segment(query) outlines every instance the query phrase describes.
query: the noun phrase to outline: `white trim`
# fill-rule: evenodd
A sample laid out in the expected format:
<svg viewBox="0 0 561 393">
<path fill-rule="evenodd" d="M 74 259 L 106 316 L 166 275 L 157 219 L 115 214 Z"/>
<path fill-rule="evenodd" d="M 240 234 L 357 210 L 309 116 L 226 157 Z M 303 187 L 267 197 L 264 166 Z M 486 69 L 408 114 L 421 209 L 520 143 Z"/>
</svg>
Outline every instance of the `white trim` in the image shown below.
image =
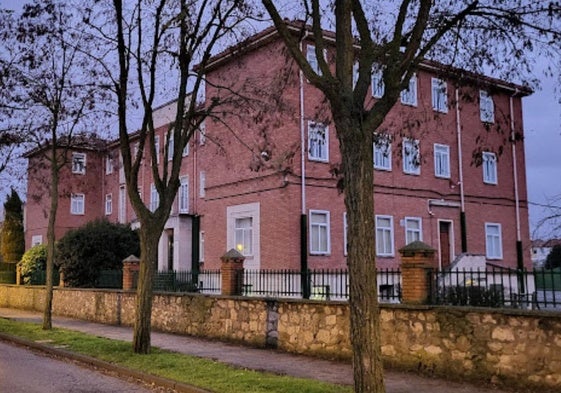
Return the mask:
<svg viewBox="0 0 561 393">
<path fill-rule="evenodd" d="M 180 185 L 178 195 L 178 212 L 184 214 L 189 212 L 189 180 L 188 176 L 181 176 L 179 180 L 180 180 Z"/>
<path fill-rule="evenodd" d="M 325 162 L 329 162 L 329 127 L 324 124 L 312 121 L 308 121 L 308 158 L 310 161 Z M 321 134 L 317 131 L 323 127 L 323 134 Z"/>
<path fill-rule="evenodd" d="M 503 259 L 502 231 L 501 224 L 499 223 L 495 223 L 485 222 L 485 253 L 487 258 L 496 260 Z M 490 233 L 490 228 L 496 229 L 498 233 Z"/>
<path fill-rule="evenodd" d="M 404 105 L 416 107 L 417 105 L 417 88 L 418 82 L 416 74 L 414 74 L 409 81 L 408 88 L 401 91 L 401 103 Z"/>
<path fill-rule="evenodd" d="M 405 174 L 418 175 L 421 173 L 420 152 L 419 140 L 416 140 L 408 138 L 404 138 L 402 144 L 402 151 L 403 171 Z M 413 161 L 416 159 L 417 162 Z M 408 151 L 411 150 L 411 152 Z M 415 152 L 412 151 L 415 150 Z"/>
<path fill-rule="evenodd" d="M 481 121 L 485 123 L 494 123 L 495 119 L 494 108 L 494 104 L 492 96 L 488 92 L 484 90 L 480 90 L 479 93 L 480 117 Z"/>
<path fill-rule="evenodd" d="M 498 184 L 498 174 L 497 161 L 496 154 L 492 152 L 482 152 L 483 183 L 495 185 Z"/>
<path fill-rule="evenodd" d="M 112 193 L 109 193 L 105 195 L 105 215 L 111 215 L 112 213 Z"/>
<path fill-rule="evenodd" d="M 373 143 L 373 167 L 377 170 L 388 171 L 392 171 L 392 144 L 389 136 L 383 134 L 378 140 Z M 377 157 L 382 156 L 381 162 L 381 166 L 379 160 L 377 166 Z M 385 162 L 387 164 L 384 167 Z"/>
<path fill-rule="evenodd" d="M 375 215 L 375 228 L 376 238 L 375 236 L 376 244 L 375 243 L 376 251 L 376 255 L 383 257 L 393 257 L 395 254 L 395 244 L 394 231 L 393 216 L 389 215 Z M 389 234 L 390 238 L 389 250 L 386 250 L 386 244 L 381 244 L 380 240 L 381 237 L 378 232 L 379 230 L 382 231 L 382 235 Z M 389 226 L 381 226 L 377 223 L 379 219 L 389 220 Z M 383 248 L 383 250 L 380 249 Z"/>
<path fill-rule="evenodd" d="M 436 177 L 449 179 L 451 178 L 450 157 L 450 146 L 442 144 L 435 143 L 433 153 L 434 151 L 434 173 Z M 442 165 L 443 161 L 445 165 Z"/>
<path fill-rule="evenodd" d="M 447 82 L 443 79 L 431 77 L 431 81 L 432 105 L 433 110 L 442 113 L 448 113 L 447 87 Z"/>
<path fill-rule="evenodd" d="M 252 246 L 251 255 L 247 255 L 244 262 L 244 268 L 249 269 L 260 269 L 260 203 L 258 202 L 245 204 L 229 206 L 226 209 L 227 249 L 237 249 L 235 234 L 235 225 L 236 219 L 245 218 L 251 218 L 252 226 Z"/>
<path fill-rule="evenodd" d="M 406 245 L 416 240 L 422 241 L 423 239 L 422 218 L 420 217 L 411 217 L 407 216 L 404 218 L 405 238 L 405 245 Z M 416 239 L 409 241 L 408 236 L 409 233 L 413 233 L 411 234 L 417 233 L 418 235 L 418 239 Z M 407 225 L 412 222 L 414 222 L 418 223 L 418 228 L 411 228 Z"/>
<path fill-rule="evenodd" d="M 72 195 L 71 193 L 70 209 L 70 213 L 73 215 L 84 215 L 85 213 L 85 194 L 81 193 L 73 193 Z"/>
<path fill-rule="evenodd" d="M 72 156 L 71 169 L 73 174 L 78 174 L 82 175 L 86 173 L 86 162 L 87 158 L 86 153 L 76 152 L 72 152 Z"/>
</svg>

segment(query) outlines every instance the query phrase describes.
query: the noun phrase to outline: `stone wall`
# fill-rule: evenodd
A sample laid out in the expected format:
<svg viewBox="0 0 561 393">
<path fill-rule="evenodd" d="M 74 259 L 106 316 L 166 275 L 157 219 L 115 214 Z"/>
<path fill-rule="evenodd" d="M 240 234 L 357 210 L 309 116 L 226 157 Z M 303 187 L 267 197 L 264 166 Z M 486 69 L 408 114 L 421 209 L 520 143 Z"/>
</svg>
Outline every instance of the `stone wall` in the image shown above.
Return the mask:
<svg viewBox="0 0 561 393">
<path fill-rule="evenodd" d="M 544 312 L 425 306 L 383 305 L 381 310 L 382 346 L 383 357 L 387 364 L 398 368 L 457 378 L 490 381 L 511 386 L 532 386 L 559 391 L 561 387 L 561 314 Z M 161 294 L 154 297 L 153 326 L 157 330 L 246 343 L 257 346 L 271 346 L 287 351 L 331 358 L 349 359 L 351 354 L 349 335 L 349 309 L 346 303 L 294 300 L 278 300 L 221 296 Z M 54 291 L 53 314 L 112 324 L 132 325 L 134 317 L 134 293 L 122 291 L 86 290 L 59 288 Z M 43 289 L 39 287 L 0 285 L 0 307 L 43 310 Z"/>
</svg>

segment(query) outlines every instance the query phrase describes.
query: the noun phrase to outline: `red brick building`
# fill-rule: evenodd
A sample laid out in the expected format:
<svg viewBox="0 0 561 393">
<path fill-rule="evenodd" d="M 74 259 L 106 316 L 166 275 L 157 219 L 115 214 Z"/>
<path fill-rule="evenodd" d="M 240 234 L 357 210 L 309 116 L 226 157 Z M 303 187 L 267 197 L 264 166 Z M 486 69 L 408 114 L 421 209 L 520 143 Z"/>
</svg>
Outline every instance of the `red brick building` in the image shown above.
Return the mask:
<svg viewBox="0 0 561 393">
<path fill-rule="evenodd" d="M 321 93 L 306 81 L 288 55 L 272 27 L 249 39 L 244 45 L 216 56 L 206 75 L 206 100 L 218 97 L 226 103 L 220 109 L 220 122 L 209 118 L 185 151 L 179 193 L 160 243 L 159 269 L 186 270 L 200 262 L 207 268 L 218 268 L 221 255 L 230 248 L 236 248 L 246 255 L 246 268 L 342 268 L 346 266 L 346 219 L 343 198 L 337 187 L 336 171 L 340 158 L 337 138 Z M 530 267 L 529 236 L 522 121 L 522 98 L 531 93 L 528 89 L 502 81 L 466 73 L 458 80 L 458 70 L 446 69 L 437 63 L 427 62 L 422 64 L 381 128 L 377 130 L 373 164 L 377 260 L 379 267 L 397 267 L 399 263 L 397 250 L 413 240 L 422 240 L 437 250 L 440 266 L 448 266 L 462 253 L 486 255 L 487 260 L 499 265 L 515 267 L 520 255 L 526 267 Z M 119 167 L 117 142 L 112 142 L 103 150 L 83 151 L 87 156 L 85 173 L 67 173 L 63 186 L 72 191 L 61 195 L 59 233 L 97 217 L 135 224 L 134 213 L 126 197 L 123 174 Z M 36 176 L 30 170 L 27 209 L 27 246 L 45 234 L 46 218 L 40 213 L 45 201 L 29 198 L 38 187 Z M 162 158 L 166 131 L 174 104 L 170 102 L 157 110 L 158 148 Z M 158 202 L 152 186 L 149 167 L 145 166 L 140 176 L 141 194 L 147 205 Z M 383 91 L 378 70 L 373 70 L 370 99 L 372 103 Z M 83 194 L 83 211 L 77 214 L 73 207 L 78 194 Z M 302 47 L 308 56 L 313 56 L 312 43 L 304 41 Z"/>
</svg>

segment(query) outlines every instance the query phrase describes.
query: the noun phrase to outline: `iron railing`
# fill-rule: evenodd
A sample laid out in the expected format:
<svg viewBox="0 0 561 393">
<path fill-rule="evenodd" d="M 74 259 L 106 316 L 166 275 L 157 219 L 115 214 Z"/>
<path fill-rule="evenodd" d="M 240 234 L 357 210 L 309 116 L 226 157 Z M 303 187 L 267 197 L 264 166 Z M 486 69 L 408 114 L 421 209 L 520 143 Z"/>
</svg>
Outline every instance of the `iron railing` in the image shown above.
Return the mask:
<svg viewBox="0 0 561 393">
<path fill-rule="evenodd" d="M 430 276 L 433 287 L 431 293 L 431 300 L 433 304 L 468 306 L 501 307 L 511 307 L 515 308 L 561 310 L 561 271 L 541 270 L 535 270 L 531 271 L 488 266 L 486 269 L 469 269 L 438 271 L 430 269 L 426 271 Z"/>
<path fill-rule="evenodd" d="M 197 292 L 209 294 L 220 294 L 221 290 L 221 279 L 220 270 L 204 270 L 199 272 L 183 271 L 160 271 L 155 274 L 153 284 L 154 291 L 159 292 Z M 136 287 L 138 272 L 135 272 L 134 281 Z"/>
<path fill-rule="evenodd" d="M 304 285 L 309 289 L 309 298 L 315 300 L 349 300 L 349 279 L 348 270 L 344 269 L 314 270 L 303 271 L 282 269 L 284 270 L 244 270 L 243 295 L 250 296 L 263 296 L 293 298 L 304 298 Z M 401 296 L 401 272 L 396 269 L 379 269 L 377 277 L 379 300 L 383 302 L 400 302 Z"/>
</svg>

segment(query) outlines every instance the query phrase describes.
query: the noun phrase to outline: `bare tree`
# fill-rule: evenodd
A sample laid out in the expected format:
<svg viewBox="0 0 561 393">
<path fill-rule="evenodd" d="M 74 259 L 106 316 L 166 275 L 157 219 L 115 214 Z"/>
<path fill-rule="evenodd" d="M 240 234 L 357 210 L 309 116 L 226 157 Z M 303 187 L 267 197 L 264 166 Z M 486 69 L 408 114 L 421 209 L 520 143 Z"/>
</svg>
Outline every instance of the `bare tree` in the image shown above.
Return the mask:
<svg viewBox="0 0 561 393">
<path fill-rule="evenodd" d="M 560 16 L 561 10 L 558 2 L 514 1 L 461 1 L 405 0 L 398 2 L 343 0 L 324 2 L 318 0 L 302 1 L 299 15 L 305 15 L 305 21 L 309 26 L 303 25 L 301 33 L 293 33 L 272 0 L 262 1 L 292 56 L 309 82 L 322 91 L 330 107 L 342 156 L 341 171 L 348 222 L 348 257 L 350 288 L 351 343 L 353 348 L 354 384 L 356 392 L 385 392 L 381 359 L 379 313 L 376 282 L 372 150 L 373 134 L 381 125 L 416 71 L 421 61 L 436 55 L 440 62 L 457 65 L 481 72 L 487 69 L 501 70 L 505 75 L 515 69 L 520 73 L 532 67 L 530 56 L 540 50 L 550 53 L 559 49 Z M 375 63 L 383 66 L 384 95 L 373 103 L 367 100 L 367 91 L 370 85 L 372 68 Z M 304 29 L 309 33 L 308 38 L 314 41 L 318 66 L 316 71 L 301 51 L 300 40 L 305 36 Z M 335 72 L 331 69 L 323 54 L 331 45 L 334 50 Z M 333 43 L 326 39 L 323 28 L 334 26 Z M 354 64 L 358 64 L 357 77 L 353 78 Z"/>
<path fill-rule="evenodd" d="M 157 267 L 158 243 L 179 187 L 179 177 L 183 150 L 206 117 L 212 115 L 213 111 L 220 103 L 220 99 L 210 99 L 204 107 L 197 98 L 204 90 L 205 70 L 213 52 L 221 48 L 217 45 L 243 32 L 239 27 L 251 9 L 242 0 L 169 0 L 124 2 L 120 0 L 113 0 L 109 6 L 99 10 L 90 10 L 84 20 L 96 29 L 96 33 L 107 45 L 115 47 L 117 60 L 114 74 L 110 56 L 98 60 L 112 80 L 112 86 L 116 94 L 120 149 L 125 176 L 128 196 L 140 224 L 141 250 L 133 344 L 134 352 L 147 354 L 150 350 L 151 314 L 153 295 L 153 276 Z M 173 120 L 167 129 L 162 164 L 157 159 L 159 154 L 155 140 L 154 111 L 155 103 L 163 98 L 174 103 L 176 110 L 173 114 Z M 139 175 L 144 157 L 149 157 L 153 181 L 159 197 L 158 206 L 151 208 L 144 203 L 138 189 Z M 135 107 L 141 118 L 140 125 L 134 123 Z M 172 153 L 169 147 L 170 140 L 174 141 Z"/>
<path fill-rule="evenodd" d="M 4 129 L 10 130 L 9 135 L 19 134 L 29 148 L 34 149 L 41 155 L 48 169 L 48 189 L 42 197 L 48 197 L 50 202 L 48 214 L 47 244 L 46 293 L 43 328 L 49 330 L 52 326 L 53 271 L 55 252 L 55 230 L 59 199 L 59 178 L 61 170 L 68 162 L 68 150 L 86 142 L 85 135 L 77 136 L 78 131 L 82 131 L 88 116 L 92 113 L 96 100 L 100 98 L 100 90 L 94 82 L 98 79 L 94 69 L 89 73 L 88 60 L 83 54 L 89 42 L 83 32 L 76 28 L 71 6 L 66 2 L 54 0 L 41 1 L 37 0 L 23 6 L 22 14 L 18 16 L 5 12 L 0 15 L 3 19 L 2 28 L 3 47 L 1 52 L 3 69 L 8 71 L 3 76 L 3 83 L 11 88 L 3 91 L 3 110 L 10 114 L 4 118 Z"/>
</svg>

